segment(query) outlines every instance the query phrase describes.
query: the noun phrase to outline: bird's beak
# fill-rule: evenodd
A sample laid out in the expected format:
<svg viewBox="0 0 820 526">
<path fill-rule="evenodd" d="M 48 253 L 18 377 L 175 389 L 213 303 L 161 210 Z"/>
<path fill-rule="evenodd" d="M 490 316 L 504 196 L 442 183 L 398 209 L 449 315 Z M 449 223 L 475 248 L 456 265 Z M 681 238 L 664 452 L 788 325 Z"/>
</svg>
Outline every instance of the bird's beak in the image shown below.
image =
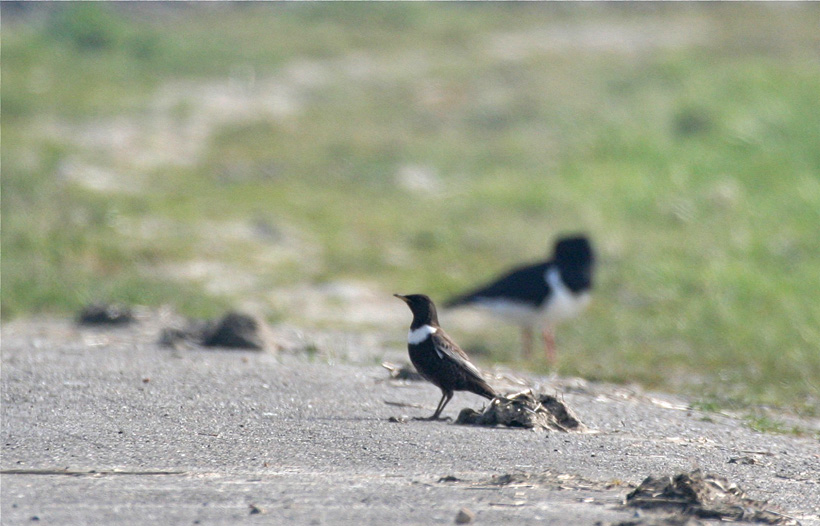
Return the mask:
<svg viewBox="0 0 820 526">
<path fill-rule="evenodd" d="M 399 294 L 394 294 L 394 296 L 400 299 L 406 303 L 408 303 L 408 301 L 407 297 Z"/>
</svg>

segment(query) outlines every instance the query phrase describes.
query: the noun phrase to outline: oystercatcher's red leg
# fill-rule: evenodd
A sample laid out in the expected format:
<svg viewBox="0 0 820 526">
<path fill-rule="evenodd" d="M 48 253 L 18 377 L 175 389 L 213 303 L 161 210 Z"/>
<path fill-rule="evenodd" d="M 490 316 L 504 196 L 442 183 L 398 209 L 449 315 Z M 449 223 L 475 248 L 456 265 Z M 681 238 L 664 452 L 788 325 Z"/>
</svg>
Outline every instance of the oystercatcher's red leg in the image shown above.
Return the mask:
<svg viewBox="0 0 820 526">
<path fill-rule="evenodd" d="M 550 366 L 555 365 L 557 358 L 556 346 L 554 334 L 551 328 L 547 328 L 543 330 L 542 335 L 545 347 L 545 353 L 547 361 Z"/>
<path fill-rule="evenodd" d="M 530 360 L 532 356 L 532 343 L 533 341 L 532 328 L 528 326 L 524 326 L 522 329 L 522 340 L 523 356 L 526 360 Z"/>
</svg>

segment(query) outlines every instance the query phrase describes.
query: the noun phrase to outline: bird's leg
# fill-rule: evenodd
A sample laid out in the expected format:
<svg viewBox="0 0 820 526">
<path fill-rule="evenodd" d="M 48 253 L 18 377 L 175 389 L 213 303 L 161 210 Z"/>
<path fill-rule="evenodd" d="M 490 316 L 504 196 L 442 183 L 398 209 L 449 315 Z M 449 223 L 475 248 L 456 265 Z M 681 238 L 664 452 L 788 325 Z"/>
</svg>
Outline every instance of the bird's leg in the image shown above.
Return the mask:
<svg viewBox="0 0 820 526">
<path fill-rule="evenodd" d="M 446 391 L 442 390 L 442 397 L 437 407 L 435 413 L 431 417 L 423 418 L 417 418 L 417 420 L 438 420 L 441 413 L 454 394 L 452 391 Z"/>
<path fill-rule="evenodd" d="M 554 366 L 556 362 L 557 358 L 556 347 L 555 339 L 553 330 L 548 327 L 543 330 L 542 335 L 545 347 L 546 360 L 550 366 Z"/>
<path fill-rule="evenodd" d="M 433 420 L 437 420 L 444 408 L 449 402 L 454 395 L 453 391 L 444 391 L 442 398 L 436 411 L 430 419 Z"/>
<path fill-rule="evenodd" d="M 525 359 L 529 361 L 532 355 L 532 328 L 528 326 L 524 326 L 522 329 L 522 339 L 523 355 Z"/>
</svg>

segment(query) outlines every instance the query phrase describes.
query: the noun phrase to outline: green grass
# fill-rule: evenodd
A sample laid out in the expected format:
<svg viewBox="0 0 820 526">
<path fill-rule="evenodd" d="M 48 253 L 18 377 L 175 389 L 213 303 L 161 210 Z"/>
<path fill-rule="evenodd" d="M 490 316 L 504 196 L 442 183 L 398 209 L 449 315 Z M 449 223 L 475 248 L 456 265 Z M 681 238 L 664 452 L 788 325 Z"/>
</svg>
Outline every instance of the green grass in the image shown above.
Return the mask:
<svg viewBox="0 0 820 526">
<path fill-rule="evenodd" d="M 787 434 L 799 436 L 812 436 L 811 431 L 803 428 L 785 423 L 771 418 L 767 416 L 753 415 L 748 415 L 745 419 L 746 426 L 757 432 L 775 434 Z M 820 438 L 820 434 L 814 433 L 817 438 Z"/>
<path fill-rule="evenodd" d="M 816 33 L 820 6 L 806 5 L 556 5 L 279 4 L 112 9 L 108 4 L 39 4 L 24 19 L 4 15 L 2 38 L 2 318 L 42 313 L 69 313 L 93 298 L 156 305 L 170 302 L 187 314 L 210 315 L 243 298 L 208 293 L 207 282 L 176 281 L 161 269 L 195 260 L 219 261 L 259 278 L 259 287 L 242 293 L 264 301 L 270 287 L 345 279 L 362 279 L 385 291 L 423 291 L 440 300 L 519 262 L 542 257 L 560 232 L 587 231 L 601 255 L 595 303 L 585 317 L 558 330 L 562 373 L 690 393 L 726 404 L 771 404 L 817 416 L 820 397 L 820 138 L 820 38 Z M 256 222 L 294 243 L 295 251 L 309 250 L 311 263 L 274 255 L 279 245 L 219 228 Z M 514 357 L 518 336 L 513 328 L 457 336 L 468 346 L 496 349 L 494 357 Z M 258 108 L 231 118 L 232 110 L 276 94 L 292 105 L 274 118 Z M 435 191 L 418 193 L 401 185 L 399 173 L 409 168 L 433 175 Z M 677 45 L 620 44 L 644 32 L 696 36 Z M 96 168 L 120 183 L 113 191 L 88 188 L 75 179 Z M 586 42 L 582 28 L 616 36 L 611 47 Z M 568 28 L 581 45 L 549 44 Z"/>
</svg>

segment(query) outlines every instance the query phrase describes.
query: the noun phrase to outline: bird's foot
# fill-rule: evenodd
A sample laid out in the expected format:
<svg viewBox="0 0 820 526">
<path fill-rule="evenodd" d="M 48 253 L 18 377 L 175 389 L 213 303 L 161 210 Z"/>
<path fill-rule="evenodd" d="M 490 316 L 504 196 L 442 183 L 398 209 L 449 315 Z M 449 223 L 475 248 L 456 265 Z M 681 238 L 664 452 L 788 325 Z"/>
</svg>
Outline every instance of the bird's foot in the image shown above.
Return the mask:
<svg viewBox="0 0 820 526">
<path fill-rule="evenodd" d="M 449 421 L 453 420 L 449 417 L 438 417 L 433 416 L 429 417 L 414 417 L 413 420 L 418 421 Z"/>
</svg>

